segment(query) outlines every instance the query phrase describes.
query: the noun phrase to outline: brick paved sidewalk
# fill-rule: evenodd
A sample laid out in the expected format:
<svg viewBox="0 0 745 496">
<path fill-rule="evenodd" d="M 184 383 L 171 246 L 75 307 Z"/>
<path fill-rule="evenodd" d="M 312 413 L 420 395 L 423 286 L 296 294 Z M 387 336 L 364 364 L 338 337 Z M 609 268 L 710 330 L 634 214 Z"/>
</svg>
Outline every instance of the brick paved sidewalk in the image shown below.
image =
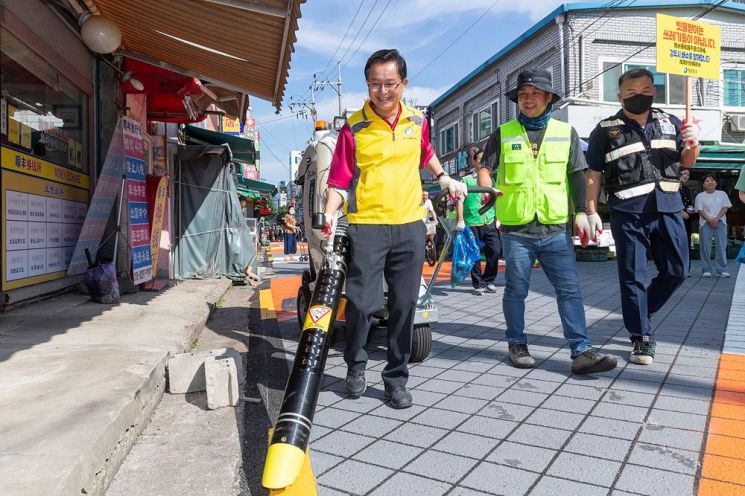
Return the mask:
<svg viewBox="0 0 745 496">
<path fill-rule="evenodd" d="M 367 377 L 371 386 L 361 399 L 349 399 L 344 390 L 343 340 L 336 343 L 328 359 L 325 382 L 315 417 L 311 457 L 320 495 L 439 495 L 624 496 L 629 495 L 684 496 L 697 494 L 717 372 L 736 279 L 701 279 L 695 262 L 693 274 L 653 320 L 658 344 L 655 362 L 650 368 L 627 363 L 630 345 L 622 320 L 615 262 L 578 264 L 592 342 L 604 352 L 619 357 L 618 369 L 590 377 L 573 375 L 551 286 L 540 269 L 535 269 L 526 306 L 526 325 L 531 352 L 538 362 L 534 370 L 518 370 L 509 365 L 501 304 L 503 275 L 496 295 L 473 296 L 467 284 L 452 290 L 447 283 L 439 283 L 434 292 L 441 320 L 433 329 L 433 351 L 426 361 L 411 367 L 410 383 L 415 405 L 407 410 L 395 410 L 384 403 L 380 374 L 385 358 L 384 330 L 374 331 Z M 731 449 L 717 461 L 734 474 L 745 474 L 745 440 L 726 437 Z M 745 475 L 731 475 L 730 484 L 706 480 L 706 494 L 745 494 Z M 735 389 L 730 388 L 728 422 L 743 420 L 745 383 L 734 381 Z M 295 320 L 287 319 L 279 325 L 286 349 L 294 353 L 298 330 Z M 734 263 L 729 272 L 738 273 Z"/>
</svg>

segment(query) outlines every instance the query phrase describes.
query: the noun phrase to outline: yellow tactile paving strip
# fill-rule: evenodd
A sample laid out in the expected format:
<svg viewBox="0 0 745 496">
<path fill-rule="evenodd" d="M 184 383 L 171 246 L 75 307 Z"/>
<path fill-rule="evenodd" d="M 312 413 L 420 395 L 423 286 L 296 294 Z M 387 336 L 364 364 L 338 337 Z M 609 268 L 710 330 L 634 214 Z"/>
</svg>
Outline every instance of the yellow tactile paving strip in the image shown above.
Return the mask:
<svg viewBox="0 0 745 496">
<path fill-rule="evenodd" d="M 721 357 L 706 444 L 698 496 L 745 496 L 745 356 L 724 353 Z"/>
</svg>

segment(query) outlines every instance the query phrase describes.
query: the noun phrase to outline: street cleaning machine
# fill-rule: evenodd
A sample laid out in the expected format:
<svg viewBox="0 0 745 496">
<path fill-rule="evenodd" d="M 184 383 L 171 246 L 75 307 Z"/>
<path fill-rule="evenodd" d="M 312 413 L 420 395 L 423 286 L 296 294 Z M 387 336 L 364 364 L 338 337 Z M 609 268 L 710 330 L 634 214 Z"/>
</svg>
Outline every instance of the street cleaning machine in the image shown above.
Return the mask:
<svg viewBox="0 0 745 496">
<path fill-rule="evenodd" d="M 312 226 L 312 231 L 306 228 L 311 250 L 311 263 L 298 294 L 298 315 L 302 317 L 302 331 L 278 416 L 272 432 L 261 484 L 275 494 L 286 493 L 301 480 L 308 483 L 309 462 L 306 454 L 326 361 L 331 344 L 335 323 L 343 304 L 343 290 L 349 262 L 349 239 L 347 233 L 348 226 L 345 216 L 340 218 L 328 241 L 322 242 L 316 232 L 324 227 L 325 220 L 322 213 L 322 195 L 318 194 L 318 183 L 322 180 L 324 190 L 333 148 L 330 140 L 323 142 L 329 132 L 315 141 L 308 165 L 312 165 L 315 157 L 315 173 L 309 174 L 310 168 L 304 169 L 304 226 Z M 419 302 L 417 311 L 426 304 L 433 309 L 431 289 L 447 252 L 446 248 L 441 254 L 435 271 Z M 481 210 L 492 208 L 497 192 L 485 187 L 482 192 L 491 193 L 490 201 Z M 425 352 L 418 360 L 425 359 L 431 348 L 431 328 L 429 327 Z M 444 199 L 444 192 L 436 197 L 436 205 Z M 309 196 L 319 200 L 311 204 L 306 200 Z M 446 247 L 450 245 L 451 233 L 447 231 L 448 241 Z M 310 242 L 312 236 L 318 239 L 318 243 Z M 326 150 L 318 153 L 322 146 Z M 427 326 L 433 321 L 428 319 Z M 315 212 L 311 219 L 310 212 Z M 303 491 L 310 491 L 306 486 Z"/>
</svg>

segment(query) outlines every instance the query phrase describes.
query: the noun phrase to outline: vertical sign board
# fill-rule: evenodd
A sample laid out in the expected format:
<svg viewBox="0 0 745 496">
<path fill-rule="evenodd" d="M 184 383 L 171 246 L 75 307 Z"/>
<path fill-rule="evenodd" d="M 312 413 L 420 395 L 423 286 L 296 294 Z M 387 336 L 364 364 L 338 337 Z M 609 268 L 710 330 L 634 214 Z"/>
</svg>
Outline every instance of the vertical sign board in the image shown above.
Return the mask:
<svg viewBox="0 0 745 496">
<path fill-rule="evenodd" d="M 673 74 L 711 79 L 720 79 L 720 51 L 721 27 L 662 14 L 657 14 L 657 34 L 656 71 Z"/>
<path fill-rule="evenodd" d="M 128 118 L 122 118 L 124 160 L 127 180 L 126 196 L 128 201 L 129 228 L 132 264 L 132 278 L 135 285 L 151 280 L 153 276 L 150 245 L 149 220 L 146 189 L 144 151 L 144 138 L 141 125 L 137 122 Z"/>
<path fill-rule="evenodd" d="M 165 214 L 168 184 L 168 178 L 164 176 L 149 176 L 147 179 L 148 203 L 150 214 L 150 244 L 152 263 L 152 270 L 153 278 L 156 277 L 160 247 L 161 236 Z"/>
<path fill-rule="evenodd" d="M 84 220 L 82 224 L 82 229 L 68 268 L 68 276 L 82 274 L 88 266 L 85 250 L 87 249 L 94 260 L 98 260 L 98 250 L 101 244 L 112 208 L 116 198 L 120 192 L 123 179 L 122 125 L 120 120 L 112 137 L 102 169 L 87 213 L 83 212 Z"/>
<path fill-rule="evenodd" d="M 88 207 L 90 179 L 87 175 L 3 146 L 0 152 L 1 171 L 2 227 L 2 290 L 9 290 L 65 277 Z"/>
</svg>

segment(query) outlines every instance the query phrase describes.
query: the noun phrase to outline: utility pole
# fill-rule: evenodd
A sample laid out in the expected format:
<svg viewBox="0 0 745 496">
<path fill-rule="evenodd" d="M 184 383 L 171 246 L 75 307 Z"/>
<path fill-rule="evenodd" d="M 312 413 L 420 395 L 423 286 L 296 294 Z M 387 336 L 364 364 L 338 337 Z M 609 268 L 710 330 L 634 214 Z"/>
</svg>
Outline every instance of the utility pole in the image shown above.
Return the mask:
<svg viewBox="0 0 745 496">
<path fill-rule="evenodd" d="M 342 102 L 342 84 L 341 71 L 340 60 L 337 63 L 337 81 L 325 80 L 316 80 L 314 75 L 314 86 L 330 86 L 337 93 L 338 103 L 338 115 L 342 116 L 343 109 Z"/>
<path fill-rule="evenodd" d="M 304 101 L 294 101 L 291 96 L 289 106 L 291 111 L 296 113 L 299 116 L 306 116 L 308 111 L 314 123 L 317 119 L 317 112 L 315 106 L 315 92 L 325 86 L 329 86 L 337 93 L 338 103 L 338 115 L 342 116 L 343 111 L 342 96 L 342 88 L 341 67 L 340 60 L 337 64 L 337 81 L 325 80 L 317 80 L 317 74 L 313 75 L 313 83 L 309 86 L 310 94 L 310 102 Z"/>
</svg>

